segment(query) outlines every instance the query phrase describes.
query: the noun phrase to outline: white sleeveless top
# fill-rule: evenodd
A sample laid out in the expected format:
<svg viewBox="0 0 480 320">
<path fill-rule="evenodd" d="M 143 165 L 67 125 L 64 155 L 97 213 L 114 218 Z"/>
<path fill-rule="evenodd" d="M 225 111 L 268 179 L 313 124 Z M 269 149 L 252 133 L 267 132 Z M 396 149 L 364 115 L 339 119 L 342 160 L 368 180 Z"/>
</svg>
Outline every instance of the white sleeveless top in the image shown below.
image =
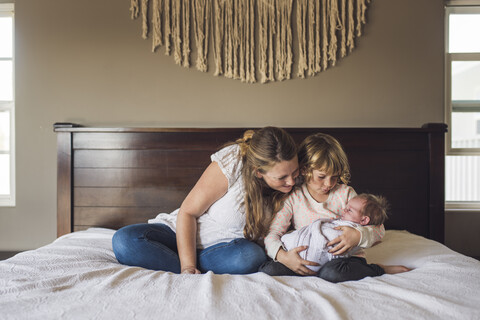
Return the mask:
<svg viewBox="0 0 480 320">
<path fill-rule="evenodd" d="M 217 162 L 228 181 L 228 189 L 225 195 L 210 206 L 210 208 L 201 216 L 197 220 L 197 248 L 202 249 L 223 242 L 228 242 L 238 238 L 244 238 L 243 231 L 245 224 L 244 196 L 245 194 L 243 181 L 241 172 L 242 164 L 239 146 L 235 144 L 225 147 L 211 156 L 211 162 Z M 150 223 L 162 223 L 168 225 L 175 233 L 177 216 L 179 209 L 178 209 L 169 214 L 165 213 L 161 213 L 155 218 L 148 221 Z"/>
</svg>

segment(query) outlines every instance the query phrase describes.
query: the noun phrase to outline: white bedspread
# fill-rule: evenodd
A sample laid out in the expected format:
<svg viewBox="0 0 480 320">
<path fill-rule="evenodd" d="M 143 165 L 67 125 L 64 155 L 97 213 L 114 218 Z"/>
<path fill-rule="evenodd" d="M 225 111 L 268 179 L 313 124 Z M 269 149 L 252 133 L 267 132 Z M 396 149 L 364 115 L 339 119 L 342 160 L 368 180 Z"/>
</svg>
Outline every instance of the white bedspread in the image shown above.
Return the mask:
<svg viewBox="0 0 480 320">
<path fill-rule="evenodd" d="M 407 273 L 368 278 L 359 281 L 334 284 L 312 277 L 271 277 L 262 273 L 242 276 L 206 274 L 202 275 L 179 275 L 124 266 L 117 263 L 111 248 L 113 230 L 97 228 L 69 234 L 58 239 L 51 244 L 36 250 L 25 252 L 0 263 L 0 319 L 243 319 L 466 319 L 480 319 L 480 262 L 455 252 L 436 242 L 401 231 L 387 231 L 383 242 L 367 251 L 368 261 L 386 264 L 402 264 L 415 269 Z"/>
</svg>

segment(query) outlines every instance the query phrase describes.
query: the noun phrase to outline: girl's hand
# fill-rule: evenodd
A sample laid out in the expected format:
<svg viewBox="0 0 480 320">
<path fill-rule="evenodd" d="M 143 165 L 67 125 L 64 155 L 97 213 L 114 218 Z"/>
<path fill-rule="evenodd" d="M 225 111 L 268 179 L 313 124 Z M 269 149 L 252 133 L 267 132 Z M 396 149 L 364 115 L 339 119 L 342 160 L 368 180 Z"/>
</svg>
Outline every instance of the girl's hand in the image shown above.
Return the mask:
<svg viewBox="0 0 480 320">
<path fill-rule="evenodd" d="M 280 248 L 277 254 L 277 260 L 296 273 L 302 275 L 316 275 L 315 272 L 306 267 L 306 265 L 317 266 L 320 264 L 302 259 L 298 253 L 305 250 L 309 247 L 305 246 L 301 246 L 287 251 L 283 250 L 285 249 Z"/>
<path fill-rule="evenodd" d="M 344 232 L 340 236 L 327 243 L 327 246 L 335 246 L 328 252 L 334 255 L 339 255 L 345 253 L 352 248 L 358 245 L 360 241 L 361 236 L 360 232 L 354 228 L 346 226 L 340 226 L 333 229 L 337 230 L 341 230 Z"/>
<path fill-rule="evenodd" d="M 194 267 L 184 267 L 186 268 L 182 268 L 181 273 L 182 274 L 201 274 L 201 272 L 199 270 Z"/>
</svg>

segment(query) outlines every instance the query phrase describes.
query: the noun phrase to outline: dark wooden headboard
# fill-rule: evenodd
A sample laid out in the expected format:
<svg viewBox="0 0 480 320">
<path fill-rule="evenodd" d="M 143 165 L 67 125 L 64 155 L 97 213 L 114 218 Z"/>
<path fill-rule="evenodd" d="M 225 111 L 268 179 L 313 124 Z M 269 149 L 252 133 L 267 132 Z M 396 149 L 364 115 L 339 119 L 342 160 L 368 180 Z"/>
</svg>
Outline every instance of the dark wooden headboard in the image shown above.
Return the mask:
<svg viewBox="0 0 480 320">
<path fill-rule="evenodd" d="M 193 128 L 102 128 L 84 127 L 68 123 L 58 123 L 53 126 L 58 138 L 57 215 L 57 230 L 58 236 L 74 231 L 81 230 L 94 226 L 117 229 L 128 224 L 144 222 L 162 212 L 170 212 L 179 207 L 184 198 L 210 162 L 210 155 L 226 142 L 239 138 L 247 128 L 213 128 L 209 129 Z M 405 230 L 444 243 L 444 144 L 445 124 L 427 124 L 419 128 L 286 128 L 298 143 L 311 133 L 322 132 L 330 134 L 338 139 L 346 150 L 351 166 L 351 184 L 358 193 L 367 192 L 384 195 L 391 204 L 390 218 L 386 221 L 386 228 Z"/>
</svg>

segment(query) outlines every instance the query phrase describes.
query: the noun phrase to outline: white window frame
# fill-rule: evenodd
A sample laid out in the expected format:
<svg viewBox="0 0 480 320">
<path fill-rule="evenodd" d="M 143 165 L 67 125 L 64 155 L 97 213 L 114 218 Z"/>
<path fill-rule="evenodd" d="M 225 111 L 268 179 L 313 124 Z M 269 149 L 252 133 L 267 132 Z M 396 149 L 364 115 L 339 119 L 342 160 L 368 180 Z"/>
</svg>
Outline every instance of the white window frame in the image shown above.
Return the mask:
<svg viewBox="0 0 480 320">
<path fill-rule="evenodd" d="M 451 71 L 452 69 L 452 63 L 456 61 L 480 61 L 480 52 L 470 53 L 449 53 L 449 15 L 453 13 L 476 13 L 480 14 L 480 1 L 449 1 L 447 4 L 445 19 L 445 103 L 445 117 L 448 127 L 452 129 L 452 114 L 455 109 L 460 110 L 467 107 L 470 112 L 480 112 L 480 101 L 452 101 L 451 85 L 452 77 Z M 480 155 L 480 148 L 453 148 L 451 141 L 452 130 L 448 130 L 446 140 L 446 155 Z M 462 3 L 470 4 L 467 6 L 458 6 Z M 473 6 L 476 2 L 477 6 Z"/>
<path fill-rule="evenodd" d="M 445 105 L 445 118 L 449 128 L 452 128 L 452 114 L 455 109 L 460 110 L 464 107 L 468 107 L 470 110 L 474 109 L 480 111 L 480 104 L 478 101 L 466 102 L 467 101 L 458 102 L 452 101 L 451 85 L 452 77 L 451 71 L 452 69 L 452 62 L 457 61 L 480 61 L 480 53 L 449 53 L 449 16 L 453 13 L 480 13 L 480 0 L 452 0 L 450 1 L 445 1 L 446 6 L 445 17 Z M 451 138 L 452 130 L 447 131 L 446 142 L 446 155 L 449 156 L 461 155 L 466 156 L 480 155 L 480 148 L 452 148 Z M 447 201 L 445 205 L 446 209 L 472 210 L 476 212 L 480 207 L 480 202 Z"/>
<path fill-rule="evenodd" d="M 9 111 L 10 115 L 10 148 L 9 152 L 10 158 L 10 195 L 0 195 L 0 207 L 13 207 L 16 205 L 15 168 L 15 53 L 14 36 L 12 37 L 13 47 L 12 58 L 10 59 L 0 58 L 2 60 L 12 61 L 12 74 L 13 94 L 12 101 L 0 101 L 0 110 L 5 111 Z M 7 16 L 14 18 L 14 3 L 0 3 L 0 16 L 4 17 Z M 13 23 L 12 33 L 15 34 L 14 27 L 15 24 Z"/>
</svg>

